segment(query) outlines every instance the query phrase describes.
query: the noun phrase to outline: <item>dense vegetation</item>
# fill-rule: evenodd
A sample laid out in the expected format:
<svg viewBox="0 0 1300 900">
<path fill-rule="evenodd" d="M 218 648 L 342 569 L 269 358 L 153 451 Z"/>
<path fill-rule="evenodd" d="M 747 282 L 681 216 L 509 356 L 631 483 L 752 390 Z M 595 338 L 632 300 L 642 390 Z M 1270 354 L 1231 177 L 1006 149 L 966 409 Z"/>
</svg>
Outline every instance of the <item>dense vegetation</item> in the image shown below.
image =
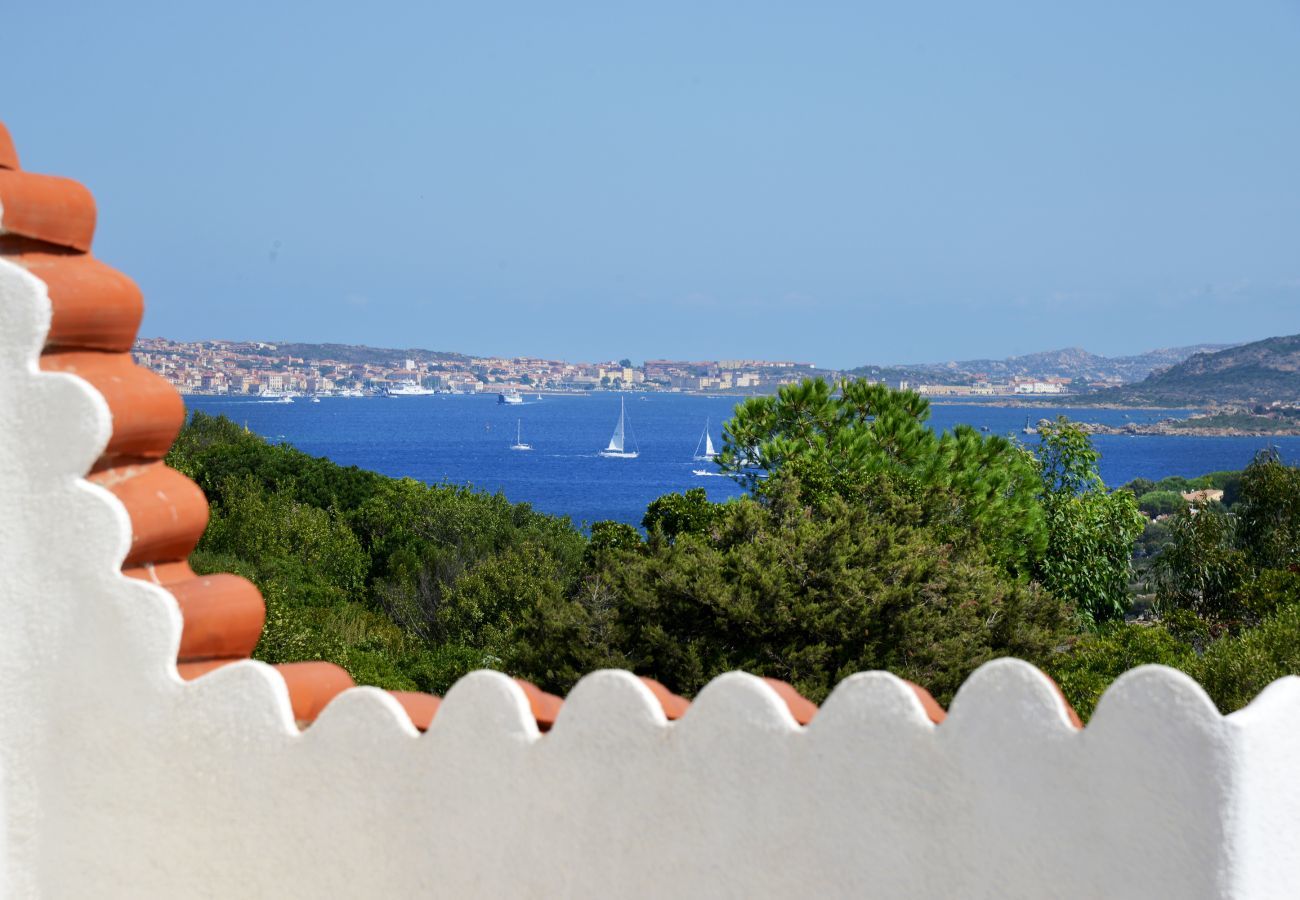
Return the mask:
<svg viewBox="0 0 1300 900">
<path fill-rule="evenodd" d="M 256 656 L 271 661 L 317 658 L 338 662 L 365 684 L 440 692 L 468 669 L 495 666 L 562 693 L 586 670 L 628 667 L 688 696 L 720 672 L 738 668 L 787 680 L 815 701 L 854 670 L 886 668 L 923 685 L 945 703 L 973 668 L 998 655 L 1019 655 L 1051 671 L 1085 716 L 1108 681 L 1138 662 L 1161 661 L 1194 673 L 1225 710 L 1244 704 L 1262 684 L 1300 663 L 1300 585 L 1295 555 L 1300 536 L 1300 474 L 1267 456 L 1243 473 L 1218 473 L 1201 481 L 1226 488 L 1224 503 L 1189 509 L 1179 493 L 1202 482 L 1146 482 L 1111 493 L 1097 476 L 1097 455 L 1084 434 L 1062 421 L 1045 427 L 1035 454 L 1013 441 L 963 428 L 937 435 L 925 425 L 929 405 L 918 396 L 856 381 L 832 386 L 813 380 L 742 404 L 727 427 L 719 464 L 749 488 L 746 497 L 712 504 L 701 489 L 664 496 L 650 504 L 640 530 L 614 522 L 595 523 L 587 537 L 569 522 L 466 488 L 391 479 L 267 443 L 226 420 L 194 414 L 169 460 L 200 482 L 212 504 L 212 523 L 193 558 L 195 569 L 238 571 L 259 584 L 268 601 L 268 624 Z M 1138 509 L 1165 503 L 1176 495 L 1156 533 Z"/>
<path fill-rule="evenodd" d="M 1300 393 L 1300 334 L 1270 338 L 1214 352 L 1197 353 L 1182 362 L 1152 374 L 1140 382 L 1098 392 L 1087 399 L 1095 402 L 1164 406 L 1202 406 L 1208 403 L 1248 405 L 1255 402 L 1291 401 Z"/>
</svg>

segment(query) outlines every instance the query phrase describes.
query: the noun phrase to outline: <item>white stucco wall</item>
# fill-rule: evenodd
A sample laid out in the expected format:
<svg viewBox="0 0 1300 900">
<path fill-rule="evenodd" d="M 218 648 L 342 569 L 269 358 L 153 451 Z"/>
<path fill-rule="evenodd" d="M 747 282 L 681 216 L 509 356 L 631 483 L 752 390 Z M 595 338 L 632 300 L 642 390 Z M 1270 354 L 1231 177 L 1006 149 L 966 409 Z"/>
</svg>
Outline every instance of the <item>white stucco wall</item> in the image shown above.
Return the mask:
<svg viewBox="0 0 1300 900">
<path fill-rule="evenodd" d="M 1294 897 L 1300 881 L 1299 681 L 1278 682 L 1247 710 L 1224 719 L 1185 675 L 1153 667 L 1130 672 L 1108 692 L 1087 730 L 1073 730 L 1051 684 L 1032 667 L 1009 659 L 985 665 L 962 688 L 944 725 L 932 726 L 907 685 L 885 673 L 864 673 L 842 682 L 809 727 L 801 729 L 763 681 L 737 673 L 710 683 L 680 722 L 669 724 L 645 686 L 624 672 L 595 672 L 572 691 L 552 732 L 539 736 L 520 688 L 498 673 L 475 673 L 453 687 L 428 733 L 420 736 L 388 695 L 362 687 L 340 696 L 305 734 L 295 729 L 284 685 L 271 668 L 249 661 L 186 685 L 174 671 L 181 619 L 167 592 L 117 573 L 130 539 L 126 513 L 110 494 L 79 479 L 109 438 L 109 411 L 96 392 L 76 378 L 36 370 L 50 311 L 41 282 L 0 260 L 0 697 L 0 893 L 23 897 L 148 896 L 737 896 L 1218 898 Z"/>
</svg>

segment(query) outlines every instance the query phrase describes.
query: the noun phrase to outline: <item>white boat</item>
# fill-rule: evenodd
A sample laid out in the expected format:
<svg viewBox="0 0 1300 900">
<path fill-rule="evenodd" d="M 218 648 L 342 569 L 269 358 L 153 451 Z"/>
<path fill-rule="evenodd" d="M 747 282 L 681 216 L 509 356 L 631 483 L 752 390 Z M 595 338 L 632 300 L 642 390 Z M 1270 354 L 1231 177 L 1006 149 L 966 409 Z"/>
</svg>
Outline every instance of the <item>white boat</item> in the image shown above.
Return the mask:
<svg viewBox="0 0 1300 900">
<path fill-rule="evenodd" d="M 1029 435 L 1036 434 L 1038 430 L 1030 425 L 1030 418 L 1031 417 L 1027 416 L 1025 425 L 1023 429 L 1022 428 L 1022 433 Z"/>
<path fill-rule="evenodd" d="M 390 385 L 387 390 L 387 396 L 392 397 L 417 396 L 424 396 L 431 395 L 436 392 L 432 389 L 423 387 L 416 382 L 407 382 L 397 385 Z"/>
<path fill-rule="evenodd" d="M 522 442 L 521 431 L 521 420 L 517 420 L 517 435 L 516 442 L 510 446 L 510 449 L 516 451 L 529 451 L 533 449 L 532 445 L 527 443 Z"/>
<path fill-rule="evenodd" d="M 639 457 L 639 451 L 635 449 L 627 451 L 625 441 L 625 402 L 620 397 L 620 414 L 617 426 L 606 449 L 600 451 L 600 456 L 610 458 L 617 458 L 630 459 Z M 635 439 L 633 443 L 635 448 Z"/>
<path fill-rule="evenodd" d="M 697 444 L 693 458 L 696 461 L 712 461 L 716 458 L 717 453 L 711 440 L 711 436 L 709 430 L 709 422 L 706 418 L 706 423 L 704 432 Z M 701 445 L 703 445 L 703 453 L 701 453 Z"/>
<path fill-rule="evenodd" d="M 498 404 L 505 405 L 518 405 L 523 403 L 523 399 L 516 390 L 508 390 L 498 393 Z"/>
<path fill-rule="evenodd" d="M 310 402 L 315 403 L 320 403 L 321 401 L 320 397 L 312 397 Z"/>
</svg>

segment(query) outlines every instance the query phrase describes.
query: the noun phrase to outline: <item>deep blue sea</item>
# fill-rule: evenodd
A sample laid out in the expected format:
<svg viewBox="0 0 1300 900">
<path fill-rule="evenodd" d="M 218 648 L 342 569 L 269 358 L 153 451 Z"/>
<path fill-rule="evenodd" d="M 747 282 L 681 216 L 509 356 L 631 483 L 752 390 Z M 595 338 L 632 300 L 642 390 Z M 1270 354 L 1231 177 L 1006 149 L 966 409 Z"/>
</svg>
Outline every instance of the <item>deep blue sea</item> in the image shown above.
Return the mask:
<svg viewBox="0 0 1300 900">
<path fill-rule="evenodd" d="M 721 423 L 730 416 L 737 399 L 686 395 L 626 395 L 629 445 L 634 437 L 641 454 L 637 459 L 606 459 L 597 455 L 608 443 L 619 416 L 619 394 L 601 394 L 528 396 L 523 405 L 498 406 L 496 396 L 444 395 L 397 398 L 323 398 L 318 404 L 299 398 L 292 405 L 254 399 L 191 395 L 185 398 L 189 408 L 226 416 L 275 442 L 287 442 L 308 453 L 398 477 L 470 485 L 581 523 L 613 518 L 638 525 L 648 502 L 665 493 L 703 486 L 716 501 L 741 493 L 729 478 L 696 476 L 692 470 L 711 467 L 691 460 L 708 418 L 714 442 L 720 445 Z M 1196 476 L 1210 471 L 1243 468 L 1260 448 L 1276 445 L 1290 464 L 1300 463 L 1300 437 L 1271 438 L 1152 436 L 1094 436 L 1106 484 L 1116 487 L 1135 477 Z M 1130 421 L 1154 421 L 1171 415 L 1171 411 L 1056 408 L 1029 409 L 975 404 L 933 406 L 930 424 L 940 430 L 962 423 L 988 427 L 992 433 L 1018 435 L 1026 420 L 1065 415 L 1073 419 L 1120 425 Z M 531 452 L 512 451 L 518 421 Z"/>
</svg>

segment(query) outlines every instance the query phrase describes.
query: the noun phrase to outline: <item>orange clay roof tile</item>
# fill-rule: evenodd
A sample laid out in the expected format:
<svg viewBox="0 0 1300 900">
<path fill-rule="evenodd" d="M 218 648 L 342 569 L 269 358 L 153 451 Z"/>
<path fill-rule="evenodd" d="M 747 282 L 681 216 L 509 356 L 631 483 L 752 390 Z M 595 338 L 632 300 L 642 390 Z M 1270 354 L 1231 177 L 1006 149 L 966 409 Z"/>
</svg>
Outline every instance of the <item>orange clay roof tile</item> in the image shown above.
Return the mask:
<svg viewBox="0 0 1300 900">
<path fill-rule="evenodd" d="M 0 169 L 0 233 L 22 236 L 82 251 L 89 251 L 95 230 L 96 210 L 92 196 L 83 185 L 68 179 L 8 169 Z"/>
<path fill-rule="evenodd" d="M 185 406 L 179 394 L 165 379 L 145 368 L 135 365 L 129 353 L 106 353 L 94 351 L 62 350 L 46 352 L 41 358 L 41 368 L 48 371 L 59 371 L 77 375 L 90 383 L 106 399 L 113 417 L 113 432 L 103 455 L 110 460 L 120 457 L 160 458 L 166 454 L 184 422 Z"/>
<path fill-rule="evenodd" d="M 328 662 L 298 662 L 280 664 L 275 667 L 284 679 L 291 699 L 295 719 L 301 722 L 312 722 L 330 701 L 341 692 L 355 685 L 354 679 L 341 667 Z"/>
<path fill-rule="evenodd" d="M 123 566 L 131 566 L 159 560 L 177 560 L 188 556 L 202 535 L 208 520 L 208 505 L 200 489 L 189 479 L 159 462 L 136 465 L 126 465 L 105 469 L 91 475 L 90 479 L 111 491 L 126 507 L 132 526 L 132 543 Z"/>
<path fill-rule="evenodd" d="M 289 693 L 294 717 L 297 722 L 305 724 L 314 721 L 329 702 L 340 693 L 356 684 L 346 671 L 336 664 L 319 661 L 305 662 L 276 664 L 275 668 L 284 680 Z M 219 659 L 199 662 L 187 662 L 178 664 L 178 671 L 183 679 L 192 680 L 242 659 Z"/>
<path fill-rule="evenodd" d="M 402 691 L 389 691 L 390 695 L 401 705 L 416 728 L 421 731 L 425 731 L 429 728 L 441 702 L 439 698 L 430 694 Z"/>
<path fill-rule="evenodd" d="M 796 722 L 801 725 L 806 725 L 813 719 L 818 710 L 817 706 L 799 694 L 797 690 L 787 683 L 773 678 L 762 678 L 768 685 L 773 688 L 789 709 Z"/>
<path fill-rule="evenodd" d="M 22 266 L 46 284 L 52 306 L 52 320 L 47 339 L 47 347 L 101 350 L 125 353 L 130 351 L 143 313 L 142 294 L 132 279 L 88 255 L 21 238 L 0 236 L 0 252 L 10 261 Z"/>
<path fill-rule="evenodd" d="M 10 135 L 4 124 L 0 121 L 0 168 L 9 169 L 16 169 L 20 168 L 18 156 Z"/>
<path fill-rule="evenodd" d="M 251 656 L 260 638 L 265 619 L 265 604 L 255 585 L 243 578 L 229 573 L 200 576 L 166 585 L 166 589 L 176 598 L 184 622 L 178 659 L 183 662 L 219 658 Z"/>
<path fill-rule="evenodd" d="M 904 680 L 917 697 L 930 721 L 935 724 L 942 723 L 948 714 L 926 689 L 910 681 Z"/>
<path fill-rule="evenodd" d="M 563 702 L 562 698 L 544 691 L 526 680 L 515 678 L 515 682 L 523 689 L 530 705 L 530 709 L 540 729 L 544 731 L 549 730 L 553 726 Z"/>
<path fill-rule="evenodd" d="M 690 702 L 684 698 L 671 692 L 657 680 L 642 676 L 640 680 L 654 695 L 658 701 L 667 719 L 674 720 L 681 718 L 689 708 Z"/>
</svg>

